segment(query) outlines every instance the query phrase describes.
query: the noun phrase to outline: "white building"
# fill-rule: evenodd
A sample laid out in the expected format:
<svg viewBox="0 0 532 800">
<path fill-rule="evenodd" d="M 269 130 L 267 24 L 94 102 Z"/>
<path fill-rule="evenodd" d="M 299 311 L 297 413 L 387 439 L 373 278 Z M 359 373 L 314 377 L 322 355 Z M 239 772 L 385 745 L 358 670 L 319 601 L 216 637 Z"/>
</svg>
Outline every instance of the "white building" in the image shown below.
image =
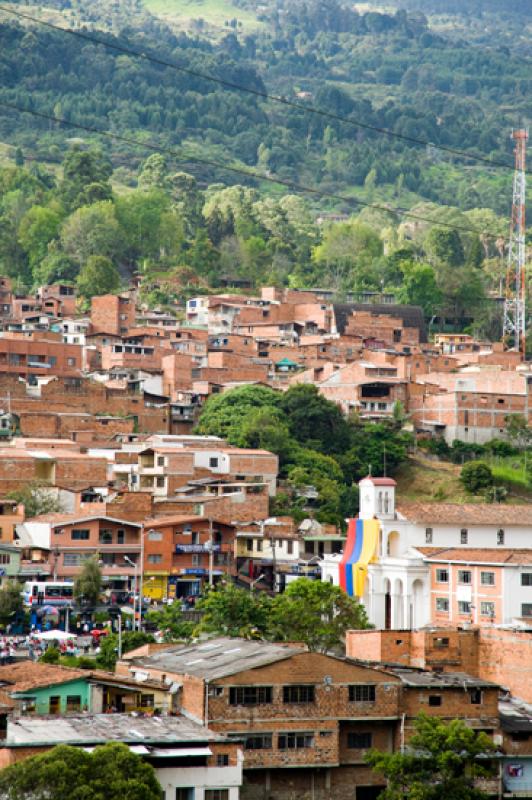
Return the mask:
<svg viewBox="0 0 532 800">
<path fill-rule="evenodd" d="M 392 479 L 367 477 L 360 482 L 360 514 L 342 554 L 326 556 L 322 563 L 322 579 L 344 587 L 350 593 L 356 594 L 350 572 L 365 576 L 361 595 L 371 622 L 378 628 L 416 628 L 427 624 L 510 623 L 517 617 L 532 617 L 532 575 L 532 552 L 529 548 L 532 528 L 532 505 L 512 506 L 484 504 L 407 503 L 396 506 L 395 483 Z M 364 522 L 378 520 L 378 535 L 371 538 L 370 526 Z"/>
</svg>

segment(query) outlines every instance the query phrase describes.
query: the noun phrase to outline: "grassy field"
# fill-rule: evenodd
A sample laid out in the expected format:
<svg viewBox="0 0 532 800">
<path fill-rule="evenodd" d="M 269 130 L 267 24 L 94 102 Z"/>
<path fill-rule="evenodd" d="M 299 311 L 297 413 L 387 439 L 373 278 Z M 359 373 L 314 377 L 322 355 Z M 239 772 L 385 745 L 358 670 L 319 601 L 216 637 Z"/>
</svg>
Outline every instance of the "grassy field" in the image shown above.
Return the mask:
<svg viewBox="0 0 532 800">
<path fill-rule="evenodd" d="M 459 479 L 461 467 L 445 461 L 434 461 L 420 453 L 412 457 L 399 469 L 396 479 L 398 484 L 397 491 L 398 503 L 402 500 L 413 502 L 439 502 L 466 503 L 485 502 L 482 495 L 474 496 L 465 491 Z M 513 468 L 507 463 L 494 463 L 490 465 L 494 474 L 496 485 L 503 485 L 510 491 L 506 502 L 514 503 L 532 502 L 532 491 L 523 478 L 523 468 Z"/>
<path fill-rule="evenodd" d="M 238 20 L 238 31 L 252 31 L 262 27 L 262 23 L 258 20 L 253 12 L 238 8 L 229 0 L 144 0 L 144 5 L 151 13 L 180 28 L 184 29 L 193 28 L 197 31 L 197 25 L 195 21 L 202 19 L 211 27 L 218 29 L 222 32 L 232 30 L 224 24 L 234 19 Z"/>
</svg>

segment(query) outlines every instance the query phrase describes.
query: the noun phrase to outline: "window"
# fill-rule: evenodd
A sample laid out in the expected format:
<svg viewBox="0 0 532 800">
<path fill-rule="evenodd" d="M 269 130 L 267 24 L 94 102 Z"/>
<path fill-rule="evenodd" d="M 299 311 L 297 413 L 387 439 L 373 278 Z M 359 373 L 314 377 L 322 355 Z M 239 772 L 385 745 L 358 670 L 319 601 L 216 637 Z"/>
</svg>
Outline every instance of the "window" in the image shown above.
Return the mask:
<svg viewBox="0 0 532 800">
<path fill-rule="evenodd" d="M 521 576 L 521 585 L 524 586 L 532 586 L 532 573 L 522 573 Z"/>
<path fill-rule="evenodd" d="M 66 711 L 69 712 L 81 711 L 81 695 L 67 695 L 66 702 Z"/>
<path fill-rule="evenodd" d="M 199 567 L 201 563 L 201 558 L 199 554 L 193 554 L 191 559 L 193 568 L 194 567 Z"/>
<path fill-rule="evenodd" d="M 209 466 L 212 468 L 217 468 L 218 466 L 218 458 L 216 457 L 210 457 L 209 460 Z"/>
<path fill-rule="evenodd" d="M 315 687 L 312 685 L 295 685 L 291 686 L 283 686 L 283 703 L 292 703 L 297 704 L 314 702 L 315 698 Z"/>
<path fill-rule="evenodd" d="M 272 734 L 268 733 L 264 733 L 257 735 L 252 735 L 245 737 L 244 741 L 244 745 L 245 749 L 253 750 L 272 749 Z"/>
<path fill-rule="evenodd" d="M 436 572 L 436 581 L 439 583 L 448 583 L 449 578 L 448 575 L 448 570 L 446 569 L 437 569 Z"/>
<path fill-rule="evenodd" d="M 524 617 L 528 617 L 532 616 L 532 603 L 525 603 L 521 605 L 521 615 Z"/>
<path fill-rule="evenodd" d="M 5 565 L 10 564 L 11 558 L 9 554 L 1 554 L 0 557 L 0 564 L 4 564 Z"/>
<path fill-rule="evenodd" d="M 287 554 L 291 555 L 292 553 L 293 555 L 293 542 L 292 540 L 288 540 L 287 543 Z"/>
<path fill-rule="evenodd" d="M 312 733 L 291 733 L 279 734 L 278 739 L 278 746 L 279 750 L 312 748 L 314 745 L 314 737 Z"/>
<path fill-rule="evenodd" d="M 229 766 L 229 755 L 227 754 L 218 754 L 216 759 L 216 763 L 218 767 L 224 767 Z"/>
<path fill-rule="evenodd" d="M 481 602 L 480 607 L 480 612 L 482 616 L 493 618 L 495 615 L 495 602 Z"/>
<path fill-rule="evenodd" d="M 433 529 L 431 528 L 426 528 L 425 533 L 425 543 L 428 544 L 432 544 L 433 542 Z"/>
<path fill-rule="evenodd" d="M 497 545 L 504 545 L 505 539 L 505 534 L 503 529 L 499 529 L 497 532 L 497 538 L 496 536 Z"/>
<path fill-rule="evenodd" d="M 469 615 L 471 612 L 471 603 L 467 601 L 459 601 L 458 604 L 458 613 L 462 615 Z"/>
<path fill-rule="evenodd" d="M 238 687 L 230 687 L 230 694 L 229 701 L 230 705 L 249 705 L 268 704 L 272 702 L 272 686 L 240 686 Z"/>
<path fill-rule="evenodd" d="M 257 550 L 258 552 L 262 552 L 263 550 L 263 541 L 259 539 L 258 541 L 257 539 Z"/>
<path fill-rule="evenodd" d="M 433 641 L 433 644 L 435 648 L 441 649 L 445 649 L 449 647 L 449 638 L 447 637 L 435 637 Z"/>
<path fill-rule="evenodd" d="M 102 530 L 99 534 L 99 543 L 102 544 L 111 544 L 112 542 L 112 532 L 108 530 Z"/>
<path fill-rule="evenodd" d="M 470 690 L 470 700 L 471 704 L 479 705 L 482 704 L 483 694 L 481 690 L 477 688 Z"/>
<path fill-rule="evenodd" d="M 368 732 L 361 733 L 355 732 L 349 732 L 347 736 L 347 747 L 353 749 L 368 749 L 372 747 L 372 734 Z"/>
<path fill-rule="evenodd" d="M 247 551 L 251 552 L 253 549 L 253 540 L 248 538 L 247 540 L 246 538 L 246 547 Z"/>
<path fill-rule="evenodd" d="M 192 787 L 176 787 L 175 792 L 175 800 L 194 800 L 195 796 L 195 789 Z"/>
<path fill-rule="evenodd" d="M 23 712 L 28 714 L 35 713 L 36 709 L 36 696 L 29 696 L 22 698 L 22 708 Z"/>
<path fill-rule="evenodd" d="M 71 533 L 71 540 L 83 540 L 85 541 L 89 539 L 89 529 L 73 529 Z"/>
<path fill-rule="evenodd" d="M 489 572 L 481 571 L 481 585 L 495 586 L 495 576 L 494 572 Z"/>
<path fill-rule="evenodd" d="M 439 612 L 448 612 L 449 610 L 449 601 L 447 598 L 441 597 L 437 597 L 436 600 L 436 611 Z"/>
<path fill-rule="evenodd" d="M 458 582 L 461 584 L 471 584 L 471 571 L 467 570 L 458 570 Z"/>
<path fill-rule="evenodd" d="M 460 534 L 460 543 L 463 544 L 467 544 L 468 542 L 468 530 L 466 529 L 461 529 Z"/>
<path fill-rule="evenodd" d="M 204 800 L 229 800 L 229 789 L 227 788 L 219 789 L 204 789 Z"/>
<path fill-rule="evenodd" d="M 164 488 L 165 484 L 165 480 L 164 476 L 157 476 L 156 479 L 156 487 L 159 488 Z"/>
<path fill-rule="evenodd" d="M 147 558 L 148 563 L 153 564 L 160 564 L 162 561 L 162 554 L 149 554 Z"/>
<path fill-rule="evenodd" d="M 442 697 L 439 695 L 429 695 L 428 701 L 428 705 L 431 707 L 438 707 L 442 705 Z"/>
<path fill-rule="evenodd" d="M 71 367 L 74 367 L 76 364 L 76 359 L 72 357 L 68 357 L 67 360 L 67 365 Z"/>
<path fill-rule="evenodd" d="M 163 456 L 158 456 L 157 459 L 157 465 L 160 466 L 164 466 L 165 464 L 165 457 Z"/>
<path fill-rule="evenodd" d="M 78 566 L 82 564 L 83 560 L 87 557 L 86 554 L 80 553 L 64 553 L 63 558 L 63 564 L 65 567 L 70 566 Z"/>
<path fill-rule="evenodd" d="M 140 706 L 143 708 L 153 708 L 155 704 L 154 699 L 154 694 L 140 694 Z"/>
<path fill-rule="evenodd" d="M 376 696 L 376 689 L 375 685 L 351 685 L 349 688 L 349 702 L 375 702 Z"/>
</svg>

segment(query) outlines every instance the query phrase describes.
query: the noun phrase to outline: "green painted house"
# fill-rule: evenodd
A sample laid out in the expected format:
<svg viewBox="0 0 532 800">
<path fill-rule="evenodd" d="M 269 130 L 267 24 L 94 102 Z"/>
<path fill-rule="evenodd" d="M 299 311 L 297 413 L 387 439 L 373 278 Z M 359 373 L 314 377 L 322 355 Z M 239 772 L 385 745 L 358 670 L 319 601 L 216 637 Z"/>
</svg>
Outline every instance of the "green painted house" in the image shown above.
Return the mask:
<svg viewBox="0 0 532 800">
<path fill-rule="evenodd" d="M 91 687 L 86 677 L 71 680 L 61 683 L 39 687 L 20 692 L 16 691 L 11 693 L 11 698 L 17 705 L 23 713 L 40 715 L 72 713 L 90 709 L 91 701 Z"/>
<path fill-rule="evenodd" d="M 0 666 L 0 704 L 14 708 L 22 714 L 47 715 L 62 715 L 86 710 L 92 713 L 101 713 L 109 708 L 119 711 L 144 711 L 157 708 L 164 710 L 175 709 L 175 696 L 170 693 L 168 684 L 146 681 L 140 683 L 132 677 L 117 675 L 99 670 L 84 670 L 27 660 Z"/>
</svg>

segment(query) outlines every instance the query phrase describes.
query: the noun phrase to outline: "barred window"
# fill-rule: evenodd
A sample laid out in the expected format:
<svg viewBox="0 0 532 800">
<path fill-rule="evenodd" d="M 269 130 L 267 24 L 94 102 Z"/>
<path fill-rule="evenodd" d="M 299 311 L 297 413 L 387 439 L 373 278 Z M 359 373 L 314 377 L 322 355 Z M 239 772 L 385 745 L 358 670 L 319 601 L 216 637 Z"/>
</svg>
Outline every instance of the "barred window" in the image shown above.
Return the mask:
<svg viewBox="0 0 532 800">
<path fill-rule="evenodd" d="M 237 687 L 230 687 L 230 705 L 249 705 L 268 704 L 272 702 L 272 686 L 266 686 L 260 687 L 252 686 L 241 686 Z"/>
<path fill-rule="evenodd" d="M 349 701 L 354 702 L 375 702 L 376 698 L 376 689 L 375 685 L 351 685 L 349 688 Z"/>
<path fill-rule="evenodd" d="M 298 704 L 315 702 L 315 687 L 312 685 L 296 685 L 292 686 L 283 686 L 283 703 L 291 703 Z"/>
</svg>

